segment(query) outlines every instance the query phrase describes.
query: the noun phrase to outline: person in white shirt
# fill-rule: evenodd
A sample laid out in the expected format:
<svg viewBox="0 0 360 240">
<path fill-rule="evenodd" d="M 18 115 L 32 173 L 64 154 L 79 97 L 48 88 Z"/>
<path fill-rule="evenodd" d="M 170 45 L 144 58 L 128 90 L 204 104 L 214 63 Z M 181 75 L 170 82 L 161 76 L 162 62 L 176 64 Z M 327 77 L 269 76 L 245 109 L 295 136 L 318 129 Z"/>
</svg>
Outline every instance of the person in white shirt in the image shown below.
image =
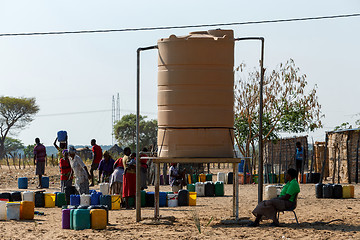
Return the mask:
<svg viewBox="0 0 360 240">
<path fill-rule="evenodd" d="M 86 166 L 79 156 L 77 155 L 76 154 L 76 150 L 74 146 L 69 146 L 70 164 L 73 170 L 75 177 L 75 186 L 80 195 L 83 194 L 89 194 L 89 179 L 90 175 Z"/>
</svg>

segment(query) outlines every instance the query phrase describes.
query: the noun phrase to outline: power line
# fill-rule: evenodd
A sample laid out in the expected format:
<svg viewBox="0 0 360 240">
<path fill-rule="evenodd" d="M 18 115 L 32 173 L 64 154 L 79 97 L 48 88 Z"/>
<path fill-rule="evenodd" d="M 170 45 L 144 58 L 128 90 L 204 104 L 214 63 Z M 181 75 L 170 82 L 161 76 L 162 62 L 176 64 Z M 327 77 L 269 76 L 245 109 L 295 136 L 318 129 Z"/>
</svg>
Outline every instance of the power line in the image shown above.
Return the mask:
<svg viewBox="0 0 360 240">
<path fill-rule="evenodd" d="M 89 111 L 73 112 L 61 113 L 45 114 L 41 115 L 37 115 L 37 117 L 41 117 L 58 116 L 73 115 L 82 114 L 99 113 L 104 112 L 108 112 L 113 111 L 110 109 L 106 109 L 102 110 L 95 110 Z M 152 112 L 141 112 L 142 114 L 155 115 L 158 113 Z M 136 111 L 134 111 L 127 109 L 121 109 L 122 111 L 130 113 L 134 113 Z"/>
<path fill-rule="evenodd" d="M 92 30 L 67 31 L 42 32 L 18 33 L 4 33 L 0 34 L 0 37 L 23 36 L 44 35 L 58 35 L 73 34 L 96 33 L 125 32 L 146 31 L 177 29 L 191 28 L 210 27 L 225 26 L 244 25 L 259 24 L 276 23 L 289 22 L 304 21 L 317 20 L 330 19 L 343 18 L 356 17 L 360 16 L 360 13 L 355 13 L 353 14 L 336 15 L 326 16 L 310 17 L 300 18 L 282 19 L 272 20 L 250 21 L 243 22 L 221 23 L 211 24 L 189 25 L 175 26 L 153 27 L 132 28 L 116 29 Z"/>
</svg>

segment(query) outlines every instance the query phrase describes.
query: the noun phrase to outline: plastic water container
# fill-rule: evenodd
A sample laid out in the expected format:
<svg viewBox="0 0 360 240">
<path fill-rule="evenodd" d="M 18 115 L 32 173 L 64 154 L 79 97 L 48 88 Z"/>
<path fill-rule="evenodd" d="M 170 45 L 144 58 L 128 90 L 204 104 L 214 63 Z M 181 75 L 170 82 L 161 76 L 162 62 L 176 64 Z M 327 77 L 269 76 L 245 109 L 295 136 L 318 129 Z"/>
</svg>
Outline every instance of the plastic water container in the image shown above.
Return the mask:
<svg viewBox="0 0 360 240">
<path fill-rule="evenodd" d="M 206 182 L 206 175 L 204 174 L 199 174 L 199 182 Z"/>
<path fill-rule="evenodd" d="M 27 192 L 23 192 L 21 193 L 22 197 L 22 201 L 30 201 L 35 202 L 35 193 L 30 191 L 25 191 Z"/>
<path fill-rule="evenodd" d="M 146 197 L 145 195 L 146 201 L 146 207 L 154 207 L 154 201 L 155 203 L 154 194 L 156 193 L 152 192 L 146 192 Z"/>
<path fill-rule="evenodd" d="M 120 210 L 121 199 L 121 195 L 111 195 L 111 209 L 114 210 Z"/>
<path fill-rule="evenodd" d="M 46 193 L 44 194 L 45 202 L 45 208 L 51 208 L 55 207 L 55 199 L 56 195 L 52 193 Z"/>
<path fill-rule="evenodd" d="M 6 214 L 7 216 L 6 209 L 6 202 L 4 201 L 0 201 L 0 220 L 6 220 Z"/>
<path fill-rule="evenodd" d="M 44 193 L 41 191 L 37 192 L 35 192 L 35 207 L 44 207 L 45 205 L 45 200 Z"/>
<path fill-rule="evenodd" d="M 280 183 L 285 183 L 285 174 L 281 173 L 283 174 L 279 174 L 279 179 Z"/>
<path fill-rule="evenodd" d="M 22 201 L 20 204 L 20 219 L 28 220 L 32 220 L 34 217 L 34 209 L 35 205 L 33 201 Z"/>
<path fill-rule="evenodd" d="M 342 192 L 342 197 L 345 198 L 354 198 L 354 186 L 352 185 L 345 185 L 344 187 L 343 185 Z"/>
<path fill-rule="evenodd" d="M 22 201 L 21 192 L 17 191 L 13 191 L 15 192 L 11 192 L 11 196 L 12 202 Z"/>
<path fill-rule="evenodd" d="M 205 196 L 208 197 L 214 197 L 215 195 L 215 186 L 213 182 L 208 181 L 208 182 L 205 183 Z"/>
<path fill-rule="evenodd" d="M 104 205 L 107 206 L 108 209 L 111 210 L 111 195 L 101 195 L 100 198 L 100 205 Z"/>
<path fill-rule="evenodd" d="M 109 183 L 100 183 L 100 191 L 102 194 L 103 195 L 109 195 Z"/>
<path fill-rule="evenodd" d="M 49 177 L 45 176 L 42 176 L 41 183 L 42 183 L 42 187 L 45 188 L 49 188 Z"/>
<path fill-rule="evenodd" d="M 90 195 L 85 194 L 81 194 L 83 195 L 80 195 L 80 205 L 85 206 L 90 206 L 90 200 L 91 202 L 90 197 Z"/>
<path fill-rule="evenodd" d="M 343 193 L 342 189 L 342 185 L 338 184 L 334 184 L 336 185 L 333 185 L 333 198 L 339 199 L 342 198 L 342 191 Z"/>
<path fill-rule="evenodd" d="M 195 192 L 195 184 L 187 184 L 187 190 L 190 192 Z"/>
<path fill-rule="evenodd" d="M 316 198 L 323 198 L 323 184 L 319 183 L 315 185 L 315 192 Z"/>
<path fill-rule="evenodd" d="M 96 230 L 106 229 L 107 223 L 107 214 L 106 210 L 102 209 L 92 209 L 91 211 L 90 209 L 91 227 L 93 229 L 98 229 Z"/>
<path fill-rule="evenodd" d="M 90 229 L 90 210 L 88 209 L 75 209 L 77 210 L 72 210 L 74 211 L 73 216 L 73 228 L 76 230 Z"/>
<path fill-rule="evenodd" d="M 327 185 L 323 185 L 323 198 L 332 198 L 333 196 L 333 188 L 331 184 L 325 184 Z"/>
<path fill-rule="evenodd" d="M 80 195 L 70 195 L 70 205 L 75 206 L 81 205 L 80 204 Z"/>
<path fill-rule="evenodd" d="M 103 194 L 100 192 L 95 192 L 95 193 L 93 192 L 90 196 L 90 204 L 93 205 L 99 205 L 100 203 L 100 196 Z"/>
<path fill-rule="evenodd" d="M 66 186 L 65 189 L 66 201 L 69 206 L 70 202 L 70 197 L 71 195 L 75 195 L 76 194 L 76 190 L 75 186 Z"/>
<path fill-rule="evenodd" d="M 273 198 L 276 198 L 277 196 L 277 187 L 274 185 L 269 185 L 265 187 L 265 199 L 269 200 Z"/>
<path fill-rule="evenodd" d="M 7 214 L 7 220 L 20 220 L 20 202 L 8 202 L 7 204 L 6 202 Z"/>
<path fill-rule="evenodd" d="M 66 198 L 66 197 L 65 193 L 58 192 L 56 195 L 56 206 L 61 207 L 65 205 L 67 205 Z"/>
<path fill-rule="evenodd" d="M 189 204 L 189 192 L 186 190 L 183 189 L 178 192 L 178 206 L 188 206 Z"/>
<path fill-rule="evenodd" d="M 197 196 L 196 192 L 189 192 L 189 206 L 196 206 L 196 200 Z"/>
<path fill-rule="evenodd" d="M 159 207 L 165 207 L 166 205 L 167 197 L 167 193 L 165 192 L 159 192 Z"/>
<path fill-rule="evenodd" d="M 11 194 L 12 193 L 0 193 L 0 199 L 9 199 L 7 200 L 11 202 L 12 201 Z"/>
<path fill-rule="evenodd" d="M 57 133 L 57 137 L 59 142 L 65 142 L 67 139 L 67 132 L 62 130 L 63 131 L 58 131 Z"/>
<path fill-rule="evenodd" d="M 70 229 L 70 213 L 71 209 L 62 209 L 62 229 Z"/>
<path fill-rule="evenodd" d="M 141 207 L 145 207 L 146 205 L 146 191 L 142 190 L 141 193 Z"/>
<path fill-rule="evenodd" d="M 197 196 L 201 197 L 205 196 L 205 187 L 204 183 L 200 182 L 198 183 L 196 183 L 195 186 L 195 191 L 197 194 Z"/>
<path fill-rule="evenodd" d="M 21 189 L 27 189 L 28 187 L 28 178 L 26 177 L 22 177 L 18 178 L 18 188 Z"/>
<path fill-rule="evenodd" d="M 221 172 L 220 172 L 218 173 L 217 174 L 217 181 L 222 181 L 222 182 L 226 183 L 226 177 L 225 173 Z"/>
<path fill-rule="evenodd" d="M 134 197 L 130 197 L 128 198 L 129 204 L 128 203 L 129 207 L 135 207 L 135 198 Z"/>
<path fill-rule="evenodd" d="M 188 174 L 186 174 L 186 176 L 187 184 L 191 184 L 192 182 L 192 175 Z"/>
<path fill-rule="evenodd" d="M 212 174 L 206 174 L 206 181 L 212 181 Z"/>
<path fill-rule="evenodd" d="M 177 207 L 178 205 L 178 194 L 170 193 L 168 193 L 167 196 L 167 206 L 170 207 Z"/>
<path fill-rule="evenodd" d="M 215 182 L 215 196 L 224 196 L 224 184 L 225 183 L 219 181 Z"/>
<path fill-rule="evenodd" d="M 198 182 L 198 174 L 192 174 L 192 176 L 191 183 L 196 184 L 194 183 Z"/>
<path fill-rule="evenodd" d="M 226 179 L 227 177 L 227 184 L 233 184 L 233 172 L 228 172 L 227 175 Z"/>
</svg>

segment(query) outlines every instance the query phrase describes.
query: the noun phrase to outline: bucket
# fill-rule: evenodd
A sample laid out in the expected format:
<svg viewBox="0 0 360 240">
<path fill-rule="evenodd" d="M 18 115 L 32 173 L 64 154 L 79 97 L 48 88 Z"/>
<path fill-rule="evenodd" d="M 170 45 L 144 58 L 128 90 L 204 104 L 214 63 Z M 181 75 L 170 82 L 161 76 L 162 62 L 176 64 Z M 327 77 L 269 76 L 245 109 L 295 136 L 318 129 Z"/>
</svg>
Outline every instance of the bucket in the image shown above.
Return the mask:
<svg viewBox="0 0 360 240">
<path fill-rule="evenodd" d="M 7 214 L 7 220 L 20 220 L 20 202 L 8 202 L 7 204 L 6 202 Z"/>
<path fill-rule="evenodd" d="M 93 205 L 99 205 L 100 203 L 100 196 L 103 194 L 100 192 L 95 192 L 95 193 L 93 192 L 90 196 L 90 204 Z"/>
<path fill-rule="evenodd" d="M 34 217 L 34 209 L 35 205 L 33 201 L 22 201 L 20 205 L 20 219 L 28 220 L 32 220 Z"/>
<path fill-rule="evenodd" d="M 93 229 L 99 230 L 103 229 L 106 229 L 107 221 L 107 214 L 106 210 L 102 209 L 92 209 L 91 211 L 90 209 L 91 227 Z"/>
<path fill-rule="evenodd" d="M 196 183 L 195 186 L 195 191 L 197 194 L 197 196 L 202 197 L 200 196 L 205 196 L 205 187 L 204 183 L 200 182 L 201 183 Z"/>
<path fill-rule="evenodd" d="M 206 182 L 206 175 L 204 174 L 199 174 L 199 182 Z"/>
<path fill-rule="evenodd" d="M 187 190 L 183 190 L 183 189 L 178 192 L 178 206 L 188 206 L 189 204 L 189 192 Z"/>
<path fill-rule="evenodd" d="M 345 185 L 344 187 L 343 185 L 342 192 L 342 197 L 345 198 L 354 198 L 354 186 L 352 185 Z"/>
<path fill-rule="evenodd" d="M 170 193 L 168 193 L 167 196 L 167 203 L 168 207 L 177 207 L 178 205 L 178 194 Z"/>
<path fill-rule="evenodd" d="M 24 192 L 21 193 L 22 197 L 22 201 L 30 201 L 35 202 L 35 196 L 34 192 L 28 191 Z"/>
<path fill-rule="evenodd" d="M 100 183 L 100 191 L 102 194 L 103 195 L 109 195 L 109 183 Z"/>
<path fill-rule="evenodd" d="M 70 213 L 71 209 L 62 209 L 62 229 L 70 229 Z"/>
<path fill-rule="evenodd" d="M 65 142 L 67 139 L 67 132 L 62 130 L 60 131 L 58 131 L 57 134 L 57 138 L 59 142 Z"/>
<path fill-rule="evenodd" d="M 189 206 L 196 206 L 196 200 L 197 196 L 196 192 L 189 192 Z"/>
<path fill-rule="evenodd" d="M 114 210 L 120 210 L 121 199 L 121 195 L 111 195 L 111 209 Z"/>
<path fill-rule="evenodd" d="M 224 184 L 225 183 L 219 181 L 215 182 L 215 196 L 224 196 Z"/>
<path fill-rule="evenodd" d="M 41 183 L 42 183 L 42 187 L 45 188 L 49 188 L 49 177 L 45 176 L 42 176 Z"/>
<path fill-rule="evenodd" d="M 61 207 L 65 205 L 67 205 L 66 198 L 66 197 L 65 193 L 62 193 L 60 192 L 56 194 L 56 206 Z"/>
<path fill-rule="evenodd" d="M 273 199 L 271 198 L 276 198 L 277 196 L 277 187 L 274 185 L 268 185 L 270 186 L 266 186 L 265 189 L 265 199 L 268 200 Z"/>
<path fill-rule="evenodd" d="M 70 195 L 70 205 L 75 206 L 81 205 L 80 204 L 80 195 Z"/>
<path fill-rule="evenodd" d="M 226 177 L 225 173 L 221 172 L 218 172 L 220 173 L 217 173 L 217 181 L 221 181 L 225 183 L 226 181 Z"/>
<path fill-rule="evenodd" d="M 37 192 L 35 192 L 35 207 L 43 207 L 45 206 L 45 202 L 44 193 L 41 191 Z"/>
<path fill-rule="evenodd" d="M 6 202 L 4 201 L 0 201 L 0 220 L 6 220 L 6 214 L 7 216 L 6 209 Z"/>
<path fill-rule="evenodd" d="M 108 210 L 111 210 L 112 205 L 111 200 L 111 195 L 101 195 L 100 198 L 100 205 L 104 205 L 107 206 Z"/>
<path fill-rule="evenodd" d="M 55 199 L 56 195 L 52 193 L 46 193 L 44 194 L 45 204 L 45 208 L 51 208 L 55 207 Z"/>
<path fill-rule="evenodd" d="M 187 190 L 190 192 L 195 192 L 195 184 L 187 184 Z"/>
<path fill-rule="evenodd" d="M 90 210 L 88 209 L 75 209 L 77 210 L 72 210 L 74 211 L 73 216 L 73 228 L 76 230 L 90 229 Z"/>
<path fill-rule="evenodd" d="M 90 195 L 85 194 L 81 194 L 83 195 L 80 195 L 80 205 L 85 206 L 90 206 L 90 200 L 91 202 L 90 197 Z"/>
<path fill-rule="evenodd" d="M 18 178 L 18 188 L 21 189 L 27 189 L 28 187 L 28 178 L 26 177 L 22 177 Z"/>
</svg>

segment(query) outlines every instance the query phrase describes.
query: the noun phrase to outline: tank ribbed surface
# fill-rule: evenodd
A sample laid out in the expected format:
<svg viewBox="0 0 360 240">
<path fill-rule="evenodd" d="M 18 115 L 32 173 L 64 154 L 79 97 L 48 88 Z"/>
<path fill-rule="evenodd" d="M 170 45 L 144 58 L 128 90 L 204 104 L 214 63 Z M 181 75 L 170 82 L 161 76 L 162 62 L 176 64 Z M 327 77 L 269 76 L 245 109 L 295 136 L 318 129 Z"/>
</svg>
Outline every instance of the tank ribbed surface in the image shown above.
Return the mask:
<svg viewBox="0 0 360 240">
<path fill-rule="evenodd" d="M 234 116 L 233 106 L 234 102 L 233 86 L 234 82 L 233 68 L 234 64 L 234 42 L 232 30 L 212 30 L 205 32 L 197 32 L 191 33 L 187 36 L 179 37 L 172 35 L 168 38 L 160 39 L 158 43 L 159 54 L 158 63 L 158 144 L 160 157 L 233 157 L 233 145 L 232 140 L 233 136 Z"/>
</svg>

